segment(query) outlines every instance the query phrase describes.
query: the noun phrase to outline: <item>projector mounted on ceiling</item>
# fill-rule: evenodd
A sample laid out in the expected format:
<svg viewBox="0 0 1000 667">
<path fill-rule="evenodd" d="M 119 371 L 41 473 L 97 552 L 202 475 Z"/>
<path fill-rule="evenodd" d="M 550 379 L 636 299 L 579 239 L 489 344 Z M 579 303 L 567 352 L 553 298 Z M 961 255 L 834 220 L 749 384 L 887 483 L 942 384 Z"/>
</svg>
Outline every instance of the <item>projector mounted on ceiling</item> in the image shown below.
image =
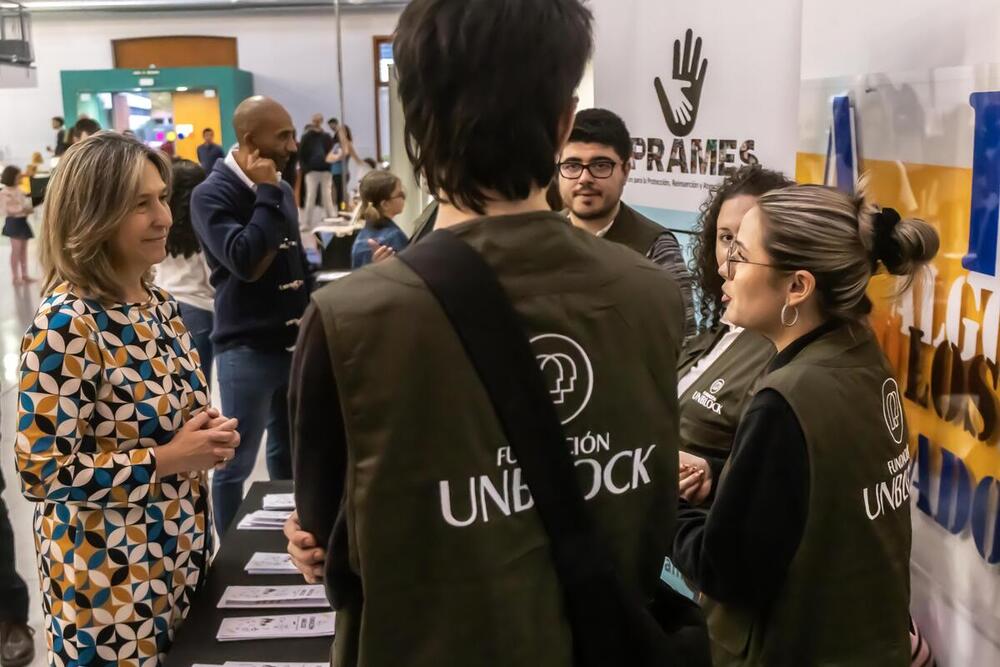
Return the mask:
<svg viewBox="0 0 1000 667">
<path fill-rule="evenodd" d="M 19 2 L 0 2 L 0 63 L 17 66 L 30 67 L 34 61 L 31 43 L 30 18 L 24 7 Z"/>
</svg>

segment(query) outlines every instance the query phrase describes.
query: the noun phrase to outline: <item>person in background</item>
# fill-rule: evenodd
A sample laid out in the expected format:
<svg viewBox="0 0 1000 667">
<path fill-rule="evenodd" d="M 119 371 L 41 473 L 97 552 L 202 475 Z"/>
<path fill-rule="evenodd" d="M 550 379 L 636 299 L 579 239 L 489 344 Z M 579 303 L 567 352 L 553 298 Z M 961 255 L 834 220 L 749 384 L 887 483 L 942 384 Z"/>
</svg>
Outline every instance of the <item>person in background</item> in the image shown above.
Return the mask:
<svg viewBox="0 0 1000 667">
<path fill-rule="evenodd" d="M 290 151 L 288 155 L 288 159 L 285 166 L 281 172 L 281 179 L 285 182 L 292 188 L 295 195 L 295 201 L 298 202 L 301 198 L 298 192 L 300 184 L 298 158 L 297 135 L 293 133 L 293 140 L 296 141 L 296 150 Z"/>
<path fill-rule="evenodd" d="M 74 142 L 80 142 L 93 135 L 101 131 L 102 128 L 98 122 L 88 117 L 81 117 L 74 126 L 75 136 Z"/>
<path fill-rule="evenodd" d="M 695 231 L 693 273 L 698 290 L 702 332 L 687 340 L 678 363 L 678 395 L 680 410 L 682 496 L 697 505 L 707 500 L 729 454 L 740 417 L 751 397 L 754 384 L 775 354 L 774 346 L 766 337 L 733 325 L 724 319 L 725 303 L 729 300 L 722 292 L 724 279 L 720 273 L 725 264 L 729 247 L 738 233 L 743 216 L 756 205 L 757 198 L 766 192 L 794 184 L 782 174 L 755 165 L 742 168 L 728 176 L 715 189 L 703 205 Z M 707 394 L 712 398 L 708 405 L 698 399 Z"/>
<path fill-rule="evenodd" d="M 340 141 L 339 118 L 332 117 L 327 120 L 327 125 L 333 138 L 333 147 L 326 161 L 330 164 L 330 169 L 333 181 L 333 196 L 335 204 L 339 210 L 343 210 L 346 206 L 344 192 L 343 163 L 338 167 L 338 163 L 342 157 L 342 152 L 340 148 Z M 334 157 L 337 159 L 330 159 Z"/>
<path fill-rule="evenodd" d="M 211 283 L 215 289 L 215 319 L 212 337 L 223 411 L 237 418 L 243 443 L 234 461 L 213 476 L 213 503 L 217 528 L 221 535 L 234 517 L 243 497 L 243 486 L 253 468 L 266 429 L 267 467 L 271 480 L 291 479 L 287 394 L 291 355 L 312 285 L 299 232 L 298 213 L 290 186 L 278 175 L 295 149 L 294 128 L 287 110 L 272 99 L 256 95 L 239 104 L 232 121 L 239 142 L 194 191 L 191 201 L 191 218 L 211 271 Z"/>
<path fill-rule="evenodd" d="M 323 130 L 323 116 L 315 113 L 298 147 L 299 161 L 305 185 L 305 207 L 301 226 L 305 231 L 313 227 L 313 215 L 318 195 L 321 199 L 325 217 L 330 218 L 337 216 L 337 209 L 333 204 L 332 183 L 333 179 L 328 160 L 328 156 L 333 148 L 334 138 Z"/>
<path fill-rule="evenodd" d="M 685 336 L 691 336 L 696 331 L 690 274 L 676 236 L 665 228 L 642 215 L 620 200 L 631 169 L 632 140 L 621 117 L 605 109 L 587 109 L 577 113 L 571 135 L 559 158 L 559 188 L 573 225 L 605 239 L 626 245 L 667 270 L 679 285 L 685 304 Z"/>
<path fill-rule="evenodd" d="M 38 174 L 40 170 L 44 167 L 44 158 L 40 152 L 34 152 L 30 163 L 26 168 L 24 175 L 24 183 L 21 184 L 24 191 L 30 194 L 30 179 Z"/>
<path fill-rule="evenodd" d="M 373 262 L 381 261 L 405 249 L 408 243 L 407 237 L 393 220 L 404 208 L 406 195 L 399 178 L 387 171 L 375 170 L 366 175 L 360 183 L 361 210 L 360 215 L 364 221 L 365 225 L 356 238 L 352 247 L 351 262 L 352 269 L 356 269 Z"/>
<path fill-rule="evenodd" d="M 302 527 L 316 545 L 330 547 L 324 575 L 338 617 L 332 667 L 361 665 L 563 667 L 579 664 L 565 599 L 538 514 L 511 494 L 511 512 L 477 501 L 483 484 L 494 485 L 516 468 L 497 469 L 504 433 L 474 368 L 446 316 L 422 279 L 397 257 L 339 279 L 315 294 L 297 342 L 289 398 L 294 434 L 295 500 Z M 573 364 L 581 371 L 575 394 L 557 406 L 568 436 L 584 437 L 590 427 L 608 432 L 608 448 L 578 470 L 584 490 L 595 486 L 588 505 L 627 589 L 643 600 L 652 598 L 669 544 L 677 503 L 676 359 L 682 339 L 683 305 L 675 280 L 637 253 L 575 228 L 548 206 L 544 191 L 555 175 L 555 159 L 571 130 L 576 90 L 592 51 L 592 16 L 581 0 L 411 0 L 400 17 L 393 43 L 411 161 L 440 201 L 435 225 L 474 249 L 496 275 L 528 337 L 563 341 L 545 349 L 569 361 L 547 377 L 558 393 Z M 622 616 L 603 606 L 592 611 L 623 646 Z M 594 473 L 625 459 L 612 490 Z M 287 524 L 293 554 L 298 549 L 294 517 Z M 512 494 L 525 492 L 524 483 L 515 481 Z M 593 391 L 583 388 L 592 372 Z M 316 565 L 302 568 L 313 579 Z"/>
<path fill-rule="evenodd" d="M 160 149 L 171 161 L 176 158 L 176 152 L 175 145 L 173 141 L 168 140 L 161 143 Z"/>
<path fill-rule="evenodd" d="M 218 159 L 224 159 L 225 156 L 221 146 L 215 143 L 215 136 L 213 128 L 205 128 L 203 131 L 203 141 L 197 148 L 197 154 L 198 160 L 205 174 L 210 173 Z"/>
<path fill-rule="evenodd" d="M 53 153 L 55 157 L 61 156 L 66 150 L 70 144 L 70 140 L 67 129 L 65 127 L 65 121 L 63 117 L 57 116 L 51 119 L 52 129 L 56 131 L 56 136 L 55 147 L 46 146 L 46 150 Z"/>
<path fill-rule="evenodd" d="M 338 138 L 341 145 L 341 150 L 343 157 L 344 172 L 342 174 L 342 180 L 345 190 L 344 198 L 347 206 L 351 208 L 360 195 L 359 188 L 360 181 L 368 172 L 368 166 L 359 155 L 353 142 L 353 135 L 349 126 L 342 123 L 339 127 Z M 358 172 L 352 172 L 352 161 Z"/>
<path fill-rule="evenodd" d="M 214 290 L 210 283 L 208 266 L 191 221 L 191 196 L 193 191 L 206 177 L 204 170 L 197 164 L 188 160 L 177 160 L 172 165 L 173 186 L 169 202 L 173 220 L 167 240 L 167 256 L 156 266 L 156 284 L 177 300 L 181 318 L 189 332 L 199 354 L 207 385 L 211 386 L 214 353 L 211 338 L 214 320 Z"/>
<path fill-rule="evenodd" d="M 28 273 L 27 245 L 34 235 L 26 217 L 33 211 L 30 199 L 20 188 L 20 169 L 12 165 L 7 165 L 0 174 L 0 217 L 4 218 L 2 234 L 10 239 L 11 245 L 10 267 L 13 285 L 20 285 L 36 282 Z"/>
<path fill-rule="evenodd" d="M 326 158 L 332 178 L 334 200 L 338 210 L 342 210 L 346 207 L 345 186 L 345 167 L 347 154 L 341 141 L 342 134 L 338 125 L 337 119 L 331 117 L 329 125 L 333 132 L 333 146 Z"/>
<path fill-rule="evenodd" d="M 921 220 L 904 220 L 892 209 L 878 209 L 833 188 L 797 185 L 766 192 L 744 217 L 722 268 L 727 321 L 767 337 L 777 350 L 739 424 L 725 476 L 710 510 L 691 507 L 682 499 L 672 557 L 679 570 L 704 594 L 715 665 L 851 665 L 908 666 L 911 658 L 909 623 L 911 523 L 909 501 L 884 501 L 879 489 L 908 484 L 908 436 L 899 387 L 866 319 L 872 307 L 866 293 L 871 276 L 880 266 L 893 275 L 910 277 L 934 257 L 940 245 L 936 231 Z"/>
<path fill-rule="evenodd" d="M 15 454 L 22 494 L 35 504 L 34 525 L 50 665 L 136 664 L 160 666 L 205 574 L 212 546 L 206 471 L 231 459 L 240 439 L 235 422 L 210 409 L 209 393 L 192 340 L 180 319 L 176 302 L 151 283 L 151 267 L 164 259 L 171 218 L 167 203 L 171 177 L 169 164 L 162 153 L 114 132 L 102 132 L 66 150 L 47 192 L 40 256 L 46 275 L 43 299 L 22 341 Z"/>
</svg>

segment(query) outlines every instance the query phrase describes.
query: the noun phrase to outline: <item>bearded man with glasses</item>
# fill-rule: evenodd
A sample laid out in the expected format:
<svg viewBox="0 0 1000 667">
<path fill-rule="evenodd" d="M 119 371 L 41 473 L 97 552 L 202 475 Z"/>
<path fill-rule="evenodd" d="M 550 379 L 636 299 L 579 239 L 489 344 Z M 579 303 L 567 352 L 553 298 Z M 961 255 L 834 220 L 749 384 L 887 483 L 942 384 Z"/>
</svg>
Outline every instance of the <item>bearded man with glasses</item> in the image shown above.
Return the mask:
<svg viewBox="0 0 1000 667">
<path fill-rule="evenodd" d="M 695 333 L 695 321 L 692 295 L 692 279 L 676 236 L 670 231 L 639 213 L 620 200 L 631 168 L 632 142 L 624 121 L 613 112 L 603 109 L 589 109 L 577 113 L 569 140 L 561 154 L 559 165 L 559 191 L 572 224 L 600 237 L 632 248 L 669 272 L 680 288 L 685 306 L 685 336 Z"/>
</svg>

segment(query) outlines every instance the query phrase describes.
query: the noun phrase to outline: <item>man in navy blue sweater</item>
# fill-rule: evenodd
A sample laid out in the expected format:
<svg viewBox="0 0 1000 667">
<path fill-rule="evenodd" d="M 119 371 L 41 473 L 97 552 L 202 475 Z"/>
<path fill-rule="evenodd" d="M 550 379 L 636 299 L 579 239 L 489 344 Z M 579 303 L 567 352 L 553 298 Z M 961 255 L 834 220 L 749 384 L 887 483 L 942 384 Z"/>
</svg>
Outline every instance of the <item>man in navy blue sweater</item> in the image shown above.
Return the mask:
<svg viewBox="0 0 1000 667">
<path fill-rule="evenodd" d="M 240 144 L 221 161 L 217 162 L 206 180 L 193 191 L 191 205 L 193 225 L 206 253 L 215 293 L 215 327 L 213 333 L 223 413 L 238 418 L 242 445 L 227 466 L 216 471 L 213 482 L 213 499 L 216 528 L 221 535 L 233 518 L 242 499 L 244 483 L 252 470 L 265 428 L 267 432 L 267 466 L 271 479 L 291 479 L 289 428 L 286 401 L 291 354 L 298 332 L 298 323 L 308 303 L 311 283 L 298 229 L 298 213 L 292 190 L 280 175 L 296 145 L 291 117 L 279 103 L 264 97 L 252 97 L 239 105 L 232 120 Z"/>
</svg>

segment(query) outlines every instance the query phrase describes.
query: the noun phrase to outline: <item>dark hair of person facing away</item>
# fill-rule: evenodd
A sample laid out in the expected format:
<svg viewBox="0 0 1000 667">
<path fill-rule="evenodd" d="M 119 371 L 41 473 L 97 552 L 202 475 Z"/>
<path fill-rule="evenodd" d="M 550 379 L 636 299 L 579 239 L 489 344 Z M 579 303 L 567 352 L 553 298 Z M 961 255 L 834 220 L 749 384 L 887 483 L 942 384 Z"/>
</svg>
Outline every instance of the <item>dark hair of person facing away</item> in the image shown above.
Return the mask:
<svg viewBox="0 0 1000 667">
<path fill-rule="evenodd" d="M 0 184 L 13 187 L 17 185 L 18 178 L 22 171 L 17 167 L 12 165 L 9 165 L 4 168 L 2 174 L 0 174 Z"/>
<path fill-rule="evenodd" d="M 699 290 L 699 307 L 702 328 L 714 328 L 719 322 L 723 312 L 722 293 L 723 279 L 719 272 L 716 250 L 719 214 L 725 201 L 740 195 L 759 197 L 767 192 L 789 186 L 795 183 L 779 172 L 763 168 L 758 164 L 743 167 L 728 175 L 711 193 L 701 207 L 701 211 L 695 227 L 692 248 L 693 259 L 690 266 L 695 283 Z"/>
<path fill-rule="evenodd" d="M 186 259 L 202 251 L 200 243 L 194 231 L 191 220 L 191 196 L 195 187 L 205 180 L 206 174 L 200 165 L 189 160 L 174 161 L 171 167 L 173 179 L 173 185 L 169 201 L 173 222 L 169 232 L 166 244 L 167 252 L 174 257 L 181 255 Z"/>
<path fill-rule="evenodd" d="M 77 121 L 74 127 L 78 135 L 83 132 L 86 132 L 90 136 L 102 130 L 100 124 L 96 121 L 90 118 L 82 118 Z"/>
<path fill-rule="evenodd" d="M 612 147 L 624 163 L 631 160 L 633 144 L 627 128 L 623 120 L 616 114 L 607 109 L 584 109 L 576 114 L 572 131 L 569 138 L 569 142 L 600 144 Z"/>
<path fill-rule="evenodd" d="M 545 188 L 553 178 L 563 120 L 573 107 L 573 96 L 592 51 L 592 13 L 578 0 L 412 0 L 402 13 L 394 39 L 394 53 L 405 123 L 406 149 L 417 175 L 425 178 L 430 191 L 461 208 L 483 214 L 490 190 L 505 200 L 526 199 L 533 187 Z"/>
</svg>

